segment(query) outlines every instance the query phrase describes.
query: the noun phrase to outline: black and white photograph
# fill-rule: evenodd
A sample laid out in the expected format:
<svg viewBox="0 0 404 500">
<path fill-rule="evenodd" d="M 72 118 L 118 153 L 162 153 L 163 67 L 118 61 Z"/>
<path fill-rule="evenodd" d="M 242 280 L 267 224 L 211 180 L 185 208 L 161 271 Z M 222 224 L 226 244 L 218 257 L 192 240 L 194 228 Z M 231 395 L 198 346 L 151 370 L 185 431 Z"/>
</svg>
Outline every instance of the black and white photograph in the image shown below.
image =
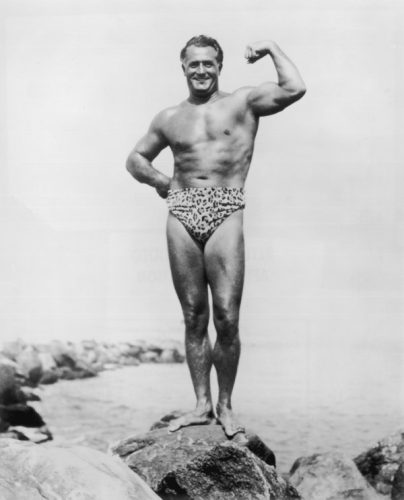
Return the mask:
<svg viewBox="0 0 404 500">
<path fill-rule="evenodd" d="M 17 0 L 0 0 L 0 467 L 0 500 L 404 500 L 404 5 L 396 0 Z"/>
</svg>

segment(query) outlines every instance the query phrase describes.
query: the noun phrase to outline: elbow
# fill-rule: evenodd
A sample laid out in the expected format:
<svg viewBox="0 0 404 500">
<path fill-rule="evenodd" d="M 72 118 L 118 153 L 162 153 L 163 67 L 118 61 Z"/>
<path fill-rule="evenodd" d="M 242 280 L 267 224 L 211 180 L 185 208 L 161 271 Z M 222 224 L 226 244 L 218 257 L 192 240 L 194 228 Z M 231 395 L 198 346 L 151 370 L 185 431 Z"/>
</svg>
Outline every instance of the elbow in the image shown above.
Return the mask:
<svg viewBox="0 0 404 500">
<path fill-rule="evenodd" d="M 296 88 L 293 92 L 293 96 L 296 101 L 300 99 L 305 95 L 306 91 L 306 86 L 303 84 L 302 84 Z"/>
<path fill-rule="evenodd" d="M 136 175 L 136 167 L 135 154 L 133 153 L 131 153 L 128 157 L 126 161 L 126 169 L 134 178 Z"/>
</svg>

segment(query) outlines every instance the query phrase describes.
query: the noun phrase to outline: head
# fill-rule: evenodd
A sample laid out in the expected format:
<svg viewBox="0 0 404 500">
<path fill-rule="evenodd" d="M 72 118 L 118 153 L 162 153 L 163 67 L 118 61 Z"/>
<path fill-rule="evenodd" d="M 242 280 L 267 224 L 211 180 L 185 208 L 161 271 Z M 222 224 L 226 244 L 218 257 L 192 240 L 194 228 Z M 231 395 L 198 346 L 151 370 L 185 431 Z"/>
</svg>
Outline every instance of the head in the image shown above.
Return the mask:
<svg viewBox="0 0 404 500">
<path fill-rule="evenodd" d="M 223 59 L 223 52 L 218 42 L 214 39 L 203 35 L 192 37 L 181 51 L 180 55 L 182 66 L 188 85 L 191 94 L 196 96 L 203 97 L 208 96 L 218 89 L 218 79 L 222 67 Z"/>
</svg>

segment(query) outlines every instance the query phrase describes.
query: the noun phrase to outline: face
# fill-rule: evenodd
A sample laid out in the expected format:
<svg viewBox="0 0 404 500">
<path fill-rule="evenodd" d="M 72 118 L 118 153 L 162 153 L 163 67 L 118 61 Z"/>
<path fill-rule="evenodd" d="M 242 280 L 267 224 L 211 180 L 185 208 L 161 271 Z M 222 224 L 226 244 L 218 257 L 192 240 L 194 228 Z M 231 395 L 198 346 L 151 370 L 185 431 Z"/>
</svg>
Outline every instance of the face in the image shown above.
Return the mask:
<svg viewBox="0 0 404 500">
<path fill-rule="evenodd" d="M 203 47 L 189 46 L 186 51 L 186 56 L 182 63 L 184 74 L 187 80 L 188 86 L 191 94 L 198 96 L 208 96 L 218 89 L 218 79 L 221 67 L 217 61 L 217 51 L 211 46 Z"/>
</svg>

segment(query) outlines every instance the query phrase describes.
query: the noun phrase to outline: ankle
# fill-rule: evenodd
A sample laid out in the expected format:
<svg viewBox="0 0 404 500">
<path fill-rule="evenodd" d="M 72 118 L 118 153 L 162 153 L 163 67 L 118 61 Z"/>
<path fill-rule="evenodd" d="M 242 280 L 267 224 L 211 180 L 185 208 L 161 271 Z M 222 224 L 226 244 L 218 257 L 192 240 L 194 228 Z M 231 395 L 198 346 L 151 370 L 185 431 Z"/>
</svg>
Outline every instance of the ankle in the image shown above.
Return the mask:
<svg viewBox="0 0 404 500">
<path fill-rule="evenodd" d="M 227 400 L 223 401 L 218 401 L 216 408 L 217 412 L 220 413 L 221 411 L 232 410 L 232 408 L 231 401 Z"/>
</svg>

